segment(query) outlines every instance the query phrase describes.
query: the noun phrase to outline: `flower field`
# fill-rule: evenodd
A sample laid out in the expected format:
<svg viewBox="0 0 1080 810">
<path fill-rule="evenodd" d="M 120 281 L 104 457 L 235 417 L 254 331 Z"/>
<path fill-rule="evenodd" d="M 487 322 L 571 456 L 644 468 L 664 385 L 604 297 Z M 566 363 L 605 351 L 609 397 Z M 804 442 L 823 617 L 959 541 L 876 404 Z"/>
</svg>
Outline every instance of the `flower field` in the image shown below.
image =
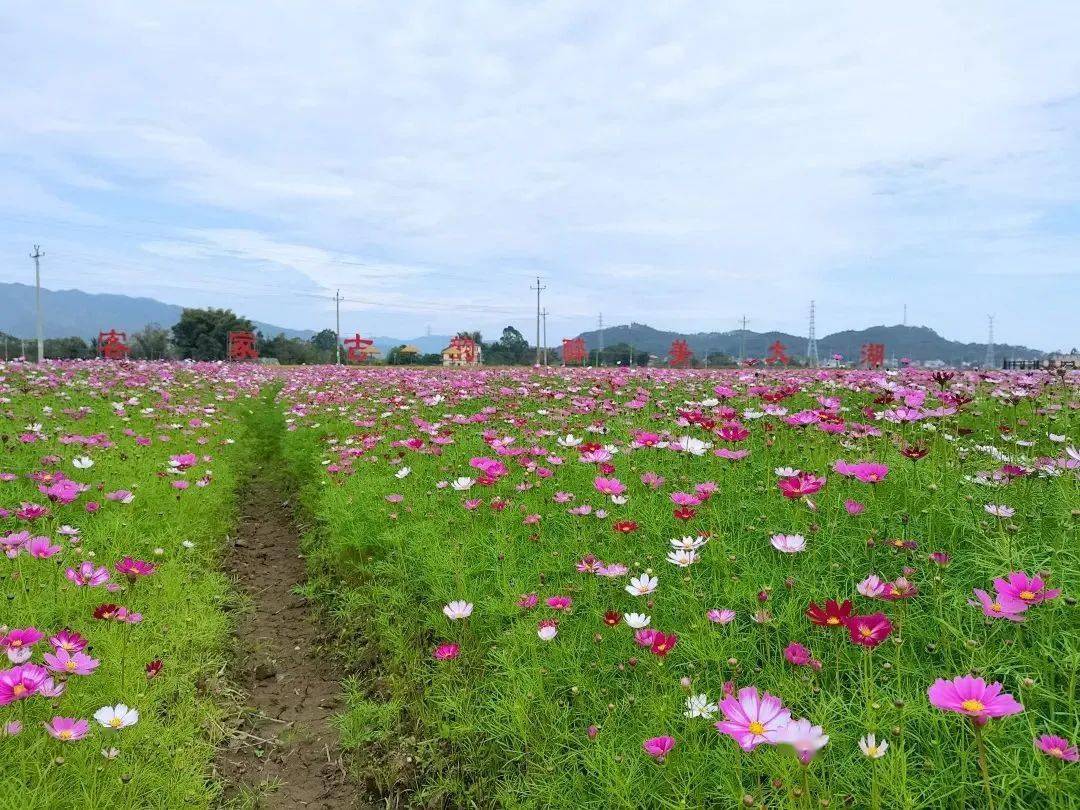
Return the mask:
<svg viewBox="0 0 1080 810">
<path fill-rule="evenodd" d="M 310 598 L 322 606 L 353 669 L 339 726 L 358 778 L 405 806 L 600 807 L 1078 807 L 1080 627 L 1075 599 L 1080 575 L 1080 378 L 998 372 L 579 369 L 465 371 L 96 363 L 0 366 L 0 539 L 6 551 L 0 689 L 3 806 L 78 807 L 204 806 L 218 800 L 210 766 L 222 707 L 210 688 L 229 655 L 229 581 L 221 574 L 223 539 L 232 530 L 243 480 L 257 464 L 287 468 L 303 509 Z M 269 420 L 280 430 L 280 457 L 255 456 L 251 433 Z"/>
</svg>

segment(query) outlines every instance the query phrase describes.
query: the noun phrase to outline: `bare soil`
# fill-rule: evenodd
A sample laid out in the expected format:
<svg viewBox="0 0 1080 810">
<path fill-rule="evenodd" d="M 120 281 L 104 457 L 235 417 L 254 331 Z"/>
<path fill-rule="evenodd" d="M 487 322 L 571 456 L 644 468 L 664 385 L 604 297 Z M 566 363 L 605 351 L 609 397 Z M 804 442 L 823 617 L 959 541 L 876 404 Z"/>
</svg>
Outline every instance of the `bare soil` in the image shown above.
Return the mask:
<svg viewBox="0 0 1080 810">
<path fill-rule="evenodd" d="M 294 586 L 305 582 L 306 573 L 292 512 L 270 474 L 257 474 L 242 497 L 242 512 L 237 534 L 224 564 L 250 605 L 238 622 L 236 657 L 232 673 L 232 682 L 245 691 L 243 712 L 235 720 L 215 765 L 225 785 L 224 798 L 227 805 L 254 805 L 260 808 L 357 808 L 358 785 L 352 784 L 339 750 L 333 715 L 339 710 L 341 673 L 335 672 L 330 657 L 321 653 L 318 623 L 307 601 L 293 592 Z"/>
</svg>

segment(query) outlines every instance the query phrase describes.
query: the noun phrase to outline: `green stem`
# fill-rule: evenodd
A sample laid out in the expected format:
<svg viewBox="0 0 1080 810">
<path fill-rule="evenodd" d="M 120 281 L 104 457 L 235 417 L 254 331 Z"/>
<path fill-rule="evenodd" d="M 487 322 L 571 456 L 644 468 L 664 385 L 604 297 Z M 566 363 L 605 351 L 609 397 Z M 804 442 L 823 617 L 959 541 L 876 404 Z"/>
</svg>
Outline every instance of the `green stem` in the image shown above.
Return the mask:
<svg viewBox="0 0 1080 810">
<path fill-rule="evenodd" d="M 982 735 L 981 727 L 973 720 L 974 732 L 977 744 L 978 758 L 988 804 L 989 810 L 994 810 L 994 803 L 987 762 L 986 750 Z"/>
</svg>

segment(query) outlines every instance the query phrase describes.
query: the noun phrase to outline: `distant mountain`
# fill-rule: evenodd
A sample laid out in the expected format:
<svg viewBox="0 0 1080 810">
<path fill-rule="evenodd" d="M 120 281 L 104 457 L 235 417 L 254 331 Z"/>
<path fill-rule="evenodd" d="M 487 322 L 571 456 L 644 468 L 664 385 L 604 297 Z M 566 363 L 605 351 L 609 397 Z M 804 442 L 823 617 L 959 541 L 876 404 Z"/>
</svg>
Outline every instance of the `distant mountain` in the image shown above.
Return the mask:
<svg viewBox="0 0 1080 810">
<path fill-rule="evenodd" d="M 452 336 L 448 335 L 425 335 L 425 336 L 408 339 L 381 336 L 374 338 L 374 345 L 383 351 L 384 356 L 393 348 L 402 345 L 413 345 L 423 353 L 438 353 L 449 344 Z"/>
<path fill-rule="evenodd" d="M 79 336 L 87 339 L 97 336 L 99 332 L 113 328 L 130 333 L 138 331 L 151 322 L 168 328 L 179 321 L 182 307 L 147 298 L 112 294 L 91 294 L 75 289 L 54 291 L 41 288 L 45 338 Z M 16 283 L 0 283 L 0 331 L 18 337 L 32 338 L 36 333 L 35 306 L 35 290 L 33 286 Z M 295 330 L 253 320 L 256 328 L 267 338 L 283 333 L 288 337 L 309 338 L 316 333 L 311 330 Z"/>
<path fill-rule="evenodd" d="M 883 343 L 888 358 L 906 357 L 916 361 L 941 360 L 949 364 L 980 363 L 985 359 L 986 344 L 957 342 L 946 339 L 930 328 L 896 325 L 838 332 L 818 339 L 818 352 L 822 362 L 839 353 L 849 360 L 857 360 L 864 343 Z M 643 324 L 634 323 L 605 328 L 603 332 L 604 346 L 611 346 L 617 343 L 627 343 L 662 358 L 668 354 L 672 341 L 683 338 L 697 357 L 716 352 L 739 356 L 741 341 L 745 339 L 745 355 L 758 358 L 767 356 L 769 346 L 778 340 L 787 347 L 788 354 L 795 358 L 805 356 L 807 338 L 786 333 L 745 331 L 682 333 L 658 330 Z M 997 358 L 1039 359 L 1045 352 L 1022 346 L 994 344 Z M 581 334 L 590 350 L 598 348 L 600 336 L 599 329 Z"/>
</svg>

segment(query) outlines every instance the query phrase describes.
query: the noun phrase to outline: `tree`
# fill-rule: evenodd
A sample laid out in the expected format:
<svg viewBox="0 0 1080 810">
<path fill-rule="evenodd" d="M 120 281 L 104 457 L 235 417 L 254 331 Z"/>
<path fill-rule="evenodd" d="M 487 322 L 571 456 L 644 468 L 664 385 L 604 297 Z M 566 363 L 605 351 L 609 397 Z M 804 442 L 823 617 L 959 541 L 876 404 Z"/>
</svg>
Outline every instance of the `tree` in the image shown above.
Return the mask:
<svg viewBox="0 0 1080 810">
<path fill-rule="evenodd" d="M 485 348 L 484 361 L 489 364 L 498 365 L 530 364 L 532 360 L 532 354 L 528 342 L 517 329 L 508 325 L 503 331 L 499 340 Z"/>
<path fill-rule="evenodd" d="M 169 353 L 170 332 L 156 323 L 149 323 L 141 330 L 131 335 L 131 354 L 132 358 L 155 360 L 165 359 Z"/>
<path fill-rule="evenodd" d="M 225 359 L 227 350 L 228 331 L 255 331 L 251 320 L 237 316 L 232 310 L 211 308 L 203 309 L 185 308 L 182 312 L 180 321 L 172 327 L 173 341 L 179 356 L 183 359 L 208 360 L 218 360 Z"/>
<path fill-rule="evenodd" d="M 334 330 L 327 329 L 323 329 L 312 337 L 311 341 L 316 348 L 323 352 L 335 352 L 337 345 L 337 336 Z"/>
<path fill-rule="evenodd" d="M 599 354 L 603 365 L 613 365 L 620 364 L 625 366 L 630 363 L 632 354 L 633 365 L 647 366 L 649 357 L 648 352 L 638 349 L 633 349 L 627 342 L 619 342 L 606 348 Z"/>
</svg>

